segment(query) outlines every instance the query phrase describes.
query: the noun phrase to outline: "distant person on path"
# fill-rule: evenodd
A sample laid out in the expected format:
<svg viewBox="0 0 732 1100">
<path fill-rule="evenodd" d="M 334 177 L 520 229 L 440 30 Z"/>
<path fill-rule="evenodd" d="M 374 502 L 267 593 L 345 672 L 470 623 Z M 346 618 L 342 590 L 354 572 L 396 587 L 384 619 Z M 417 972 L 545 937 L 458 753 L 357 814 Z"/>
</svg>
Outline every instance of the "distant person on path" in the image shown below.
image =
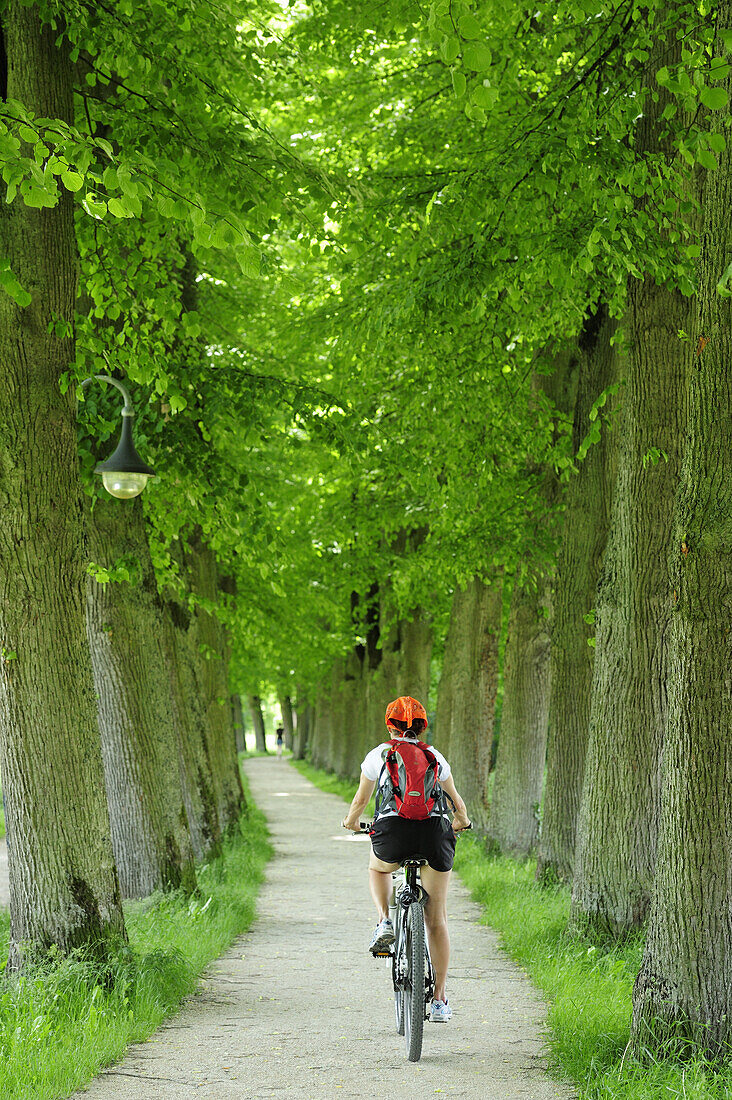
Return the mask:
<svg viewBox="0 0 732 1100">
<path fill-rule="evenodd" d="M 360 784 L 347 815 L 342 822 L 343 828 L 360 832 L 360 817 L 379 782 L 377 809 L 371 834 L 372 850 L 369 865 L 370 892 L 376 906 L 379 921 L 368 949 L 373 952 L 384 950 L 396 941 L 389 913 L 393 871 L 398 870 L 401 861 L 416 854 L 427 858 L 429 864 L 421 868 L 421 882 L 429 897 L 424 913 L 431 957 L 435 974 L 435 989 L 430 1016 L 431 1022 L 446 1022 L 453 1015 L 445 992 L 450 949 L 446 904 L 457 833 L 470 826 L 465 804 L 456 790 L 449 763 L 435 748 L 419 740 L 427 725 L 427 715 L 421 703 L 410 697 L 401 697 L 387 706 L 385 720 L 392 742 L 383 742 L 367 754 L 361 766 Z M 426 819 L 419 820 L 400 815 L 392 790 L 392 784 L 384 760 L 392 747 L 398 748 L 400 741 L 410 741 L 424 750 L 425 762 L 436 757 L 438 785 L 453 802 L 456 811 L 451 825 L 444 811 L 444 800 L 438 796 Z"/>
<path fill-rule="evenodd" d="M 284 730 L 283 727 L 278 727 L 276 730 L 276 736 L 277 754 L 278 758 L 281 758 L 283 754 L 284 734 Z"/>
</svg>

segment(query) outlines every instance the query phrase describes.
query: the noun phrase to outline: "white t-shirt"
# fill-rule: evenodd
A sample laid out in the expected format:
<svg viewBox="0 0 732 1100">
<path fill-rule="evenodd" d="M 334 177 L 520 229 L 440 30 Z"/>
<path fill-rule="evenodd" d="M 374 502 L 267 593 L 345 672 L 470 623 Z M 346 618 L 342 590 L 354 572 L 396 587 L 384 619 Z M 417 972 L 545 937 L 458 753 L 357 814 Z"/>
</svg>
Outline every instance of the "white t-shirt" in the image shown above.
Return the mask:
<svg viewBox="0 0 732 1100">
<path fill-rule="evenodd" d="M 361 771 L 369 780 L 378 781 L 380 776 L 382 786 L 386 782 L 387 776 L 386 770 L 381 776 L 385 756 L 390 746 L 388 742 L 383 742 L 368 753 L 361 764 Z M 451 767 L 443 755 L 429 744 L 428 747 L 435 756 L 438 762 L 437 778 L 441 781 L 448 779 L 451 775 Z M 394 810 L 382 810 L 379 814 L 379 818 L 387 816 L 398 816 Z M 430 816 L 440 816 L 440 809 L 436 805 Z"/>
</svg>

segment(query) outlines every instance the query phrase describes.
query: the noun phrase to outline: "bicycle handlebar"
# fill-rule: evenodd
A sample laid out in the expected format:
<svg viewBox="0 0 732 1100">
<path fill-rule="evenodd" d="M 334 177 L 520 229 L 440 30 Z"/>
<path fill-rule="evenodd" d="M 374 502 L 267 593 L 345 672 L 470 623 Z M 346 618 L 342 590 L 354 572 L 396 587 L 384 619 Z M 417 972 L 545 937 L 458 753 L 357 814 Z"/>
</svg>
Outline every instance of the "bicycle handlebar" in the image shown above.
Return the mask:
<svg viewBox="0 0 732 1100">
<path fill-rule="evenodd" d="M 361 832 L 370 832 L 373 827 L 373 821 L 369 822 L 359 822 L 359 828 Z M 458 836 L 463 832 L 473 829 L 472 822 L 471 822 L 463 829 L 457 830 L 455 835 Z"/>
</svg>

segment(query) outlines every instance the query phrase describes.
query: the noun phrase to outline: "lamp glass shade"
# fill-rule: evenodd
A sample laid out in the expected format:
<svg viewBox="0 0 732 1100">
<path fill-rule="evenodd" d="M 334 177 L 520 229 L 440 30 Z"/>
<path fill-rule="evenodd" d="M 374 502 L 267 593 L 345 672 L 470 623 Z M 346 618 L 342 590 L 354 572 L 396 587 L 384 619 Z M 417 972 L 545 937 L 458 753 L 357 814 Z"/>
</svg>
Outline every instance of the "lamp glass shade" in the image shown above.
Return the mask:
<svg viewBox="0 0 732 1100">
<path fill-rule="evenodd" d="M 132 438 L 131 415 L 123 416 L 120 439 L 114 452 L 105 462 L 97 465 L 95 472 L 101 475 L 105 489 L 112 495 L 120 499 L 127 499 L 139 495 L 144 489 L 149 477 L 154 476 L 154 470 L 141 459 L 134 446 Z"/>
<path fill-rule="evenodd" d="M 101 475 L 104 488 L 113 496 L 120 499 L 128 499 L 138 496 L 144 489 L 150 475 L 145 473 L 104 470 Z"/>
</svg>

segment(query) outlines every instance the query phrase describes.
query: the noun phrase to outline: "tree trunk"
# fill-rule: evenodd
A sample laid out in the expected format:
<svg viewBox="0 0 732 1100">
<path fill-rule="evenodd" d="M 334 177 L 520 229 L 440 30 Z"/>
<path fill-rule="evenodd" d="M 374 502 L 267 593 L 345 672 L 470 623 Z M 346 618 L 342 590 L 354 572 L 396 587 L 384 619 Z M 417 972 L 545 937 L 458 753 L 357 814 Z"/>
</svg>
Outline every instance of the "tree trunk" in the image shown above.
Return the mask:
<svg viewBox="0 0 732 1100">
<path fill-rule="evenodd" d="M 339 657 L 334 661 L 331 671 L 330 687 L 329 691 L 330 699 L 330 710 L 329 737 L 325 749 L 325 768 L 329 771 L 336 771 L 343 748 L 345 716 L 344 705 L 345 657 Z"/>
<path fill-rule="evenodd" d="M 503 852 L 522 859 L 532 853 L 538 837 L 539 811 L 545 763 L 548 710 L 549 656 L 548 582 L 540 577 L 540 588 L 530 589 L 516 584 L 513 589 L 503 672 L 503 702 L 501 726 L 490 811 L 488 834 L 500 847 Z"/>
<path fill-rule="evenodd" d="M 453 597 L 450 622 L 444 644 L 441 673 L 438 686 L 434 736 L 431 740 L 448 759 L 450 754 L 450 736 L 454 691 L 454 681 L 456 654 L 459 633 L 457 621 L 456 593 Z"/>
<path fill-rule="evenodd" d="M 668 663 L 667 646 L 671 606 L 668 596 L 668 557 L 674 501 L 679 475 L 680 451 L 685 435 L 685 394 L 693 350 L 678 334 L 689 331 L 692 312 L 689 299 L 647 277 L 629 281 L 627 316 L 628 350 L 625 409 L 608 543 L 597 595 L 597 639 L 583 795 L 578 824 L 572 920 L 600 936 L 619 936 L 641 925 L 647 917 L 655 864 L 660 798 L 659 771 L 667 708 Z M 662 88 L 656 103 L 647 95 L 645 112 L 638 126 L 637 148 L 642 152 L 658 152 L 658 119 L 670 99 Z M 646 84 L 654 88 L 660 56 L 669 65 L 681 47 L 660 40 L 648 64 Z M 655 447 L 667 457 L 649 461 Z"/>
<path fill-rule="evenodd" d="M 261 705 L 261 698 L 257 695 L 248 695 L 248 706 L 255 734 L 255 741 L 256 751 L 267 753 L 264 720 Z"/>
<path fill-rule="evenodd" d="M 337 772 L 345 778 L 358 779 L 367 732 L 366 727 L 367 712 L 365 703 L 364 674 L 363 660 L 355 650 L 348 657 L 346 661 L 342 711 L 343 719 L 343 734 L 342 751 L 339 757 Z"/>
<path fill-rule="evenodd" d="M 607 537 L 614 468 L 615 439 L 604 425 L 599 442 L 592 445 L 567 487 L 564 526 L 553 600 L 551 639 L 547 764 L 537 876 L 542 881 L 572 881 L 577 816 L 581 797 L 588 732 L 594 649 L 587 643 L 596 628 L 584 619 L 595 607 L 597 582 Z M 594 402 L 614 381 L 615 354 L 610 341 L 616 326 L 602 306 L 587 320 L 580 343 L 578 390 L 574 414 L 573 447 L 575 455 L 593 425 L 588 418 Z"/>
<path fill-rule="evenodd" d="M 672 589 L 667 598 L 672 607 L 668 722 L 664 759 L 662 815 L 654 893 L 643 962 L 635 985 L 633 1035 L 637 1048 L 660 1049 L 671 1035 L 691 1038 L 713 1056 L 726 1055 L 732 1042 L 732 828 L 730 715 L 732 711 L 732 630 L 732 303 L 717 292 L 717 282 L 732 260 L 732 160 L 728 143 L 717 171 L 705 172 L 699 277 L 699 326 L 692 343 L 696 356 L 690 378 L 687 441 L 670 551 Z M 732 27 L 732 3 L 717 5 L 718 31 Z"/>
<path fill-rule="evenodd" d="M 208 752 L 214 784 L 214 792 L 221 831 L 225 833 L 237 825 L 244 801 L 229 700 L 228 667 L 228 642 L 224 626 L 212 608 L 218 608 L 221 598 L 215 555 L 196 532 L 188 544 L 187 562 L 190 572 L 192 592 L 199 600 L 195 607 L 195 626 L 201 657 L 201 676 L 204 702 L 208 721 Z"/>
<path fill-rule="evenodd" d="M 190 892 L 195 886 L 193 854 L 182 793 L 180 765 L 180 732 L 173 726 L 173 709 L 164 646 L 164 629 L 141 503 L 97 499 L 88 513 L 89 550 L 94 564 L 111 571 L 120 560 L 135 561 L 137 576 L 128 581 L 103 584 L 90 577 L 87 583 L 87 629 L 94 673 L 113 848 L 123 897 L 146 897 L 157 889 L 185 889 Z"/>
<path fill-rule="evenodd" d="M 489 586 L 475 577 L 465 589 L 455 589 L 450 622 L 450 634 L 454 655 L 452 682 L 452 701 L 449 744 L 451 765 L 458 790 L 466 803 L 471 820 L 479 827 L 486 827 L 488 816 L 486 789 L 489 772 L 498 679 L 498 650 L 502 611 L 502 587 L 500 583 Z"/>
<path fill-rule="evenodd" d="M 427 708 L 429 697 L 431 677 L 431 663 L 433 640 L 432 626 L 423 608 L 416 608 L 411 620 L 403 620 L 400 624 L 402 658 L 399 673 L 399 694 L 417 698 Z"/>
<path fill-rule="evenodd" d="M 246 729 L 241 697 L 238 693 L 231 694 L 232 720 L 235 735 L 236 747 L 237 753 L 246 753 Z"/>
<path fill-rule="evenodd" d="M 106 942 L 125 936 L 119 889 L 112 853 L 90 657 L 86 639 L 84 609 L 85 554 L 73 395 L 61 395 L 59 379 L 74 359 L 73 341 L 48 332 L 54 318 L 73 320 L 77 273 L 72 195 L 63 192 L 55 209 L 30 209 L 19 198 L 0 212 L 0 249 L 33 301 L 20 309 L 4 291 L 0 294 L 0 628 L 0 752 L 9 852 L 11 932 L 9 968 L 19 967 L 26 953 L 55 945 L 64 952 L 85 944 L 103 954 Z M 72 75 L 67 43 L 56 49 L 57 31 L 41 24 L 38 8 L 12 3 L 3 14 L 8 97 L 19 100 L 36 116 L 73 121 Z"/>
<path fill-rule="evenodd" d="M 331 735 L 330 731 L 331 721 L 331 703 L 329 685 L 322 681 L 315 703 L 313 728 L 311 740 L 311 761 L 316 768 L 328 768 L 328 751 Z"/>
<path fill-rule="evenodd" d="M 293 751 L 294 758 L 300 760 L 305 758 L 309 747 L 310 734 L 313 718 L 313 707 L 308 703 L 301 704 L 298 698 L 296 729 Z"/>
<path fill-rule="evenodd" d="M 288 694 L 279 696 L 279 703 L 284 733 L 284 739 L 285 747 L 291 751 L 293 747 L 294 732 L 293 725 L 293 713 L 291 700 Z"/>
<path fill-rule="evenodd" d="M 197 860 L 209 859 L 219 853 L 221 841 L 221 834 L 216 806 L 210 762 L 208 756 L 207 721 L 198 680 L 200 661 L 191 624 L 191 614 L 187 608 L 173 597 L 163 601 L 163 632 L 175 727 L 180 733 L 180 763 L 181 785 L 193 850 Z"/>
</svg>

